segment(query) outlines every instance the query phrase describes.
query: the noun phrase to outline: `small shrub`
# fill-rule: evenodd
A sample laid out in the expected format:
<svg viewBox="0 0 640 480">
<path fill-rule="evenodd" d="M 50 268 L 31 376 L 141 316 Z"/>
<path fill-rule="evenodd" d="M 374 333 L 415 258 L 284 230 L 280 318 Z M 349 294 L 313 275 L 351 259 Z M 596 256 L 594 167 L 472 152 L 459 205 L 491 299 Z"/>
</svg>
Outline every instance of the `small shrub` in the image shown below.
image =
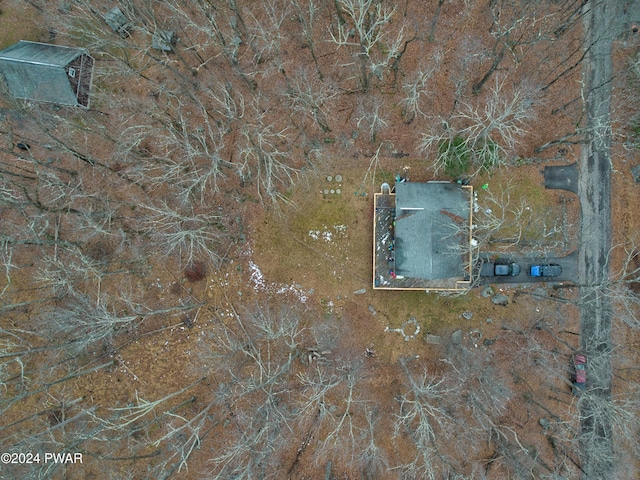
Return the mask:
<svg viewBox="0 0 640 480">
<path fill-rule="evenodd" d="M 185 267 L 184 272 L 184 276 L 187 280 L 191 282 L 195 282 L 203 280 L 206 276 L 206 265 L 202 262 L 196 261 L 190 263 Z"/>
<path fill-rule="evenodd" d="M 450 140 L 445 140 L 439 143 L 438 148 L 438 154 L 444 161 L 444 173 L 452 177 L 457 177 L 462 175 L 468 171 L 469 165 L 470 152 L 466 144 L 466 140 L 462 136 L 457 136 Z"/>
<path fill-rule="evenodd" d="M 500 148 L 497 143 L 491 140 L 487 140 L 487 141 L 483 148 L 479 152 L 480 159 L 482 162 L 482 166 L 484 170 L 489 171 L 494 167 L 501 164 L 500 153 Z"/>
<path fill-rule="evenodd" d="M 632 119 L 630 123 L 631 135 L 633 141 L 632 145 L 636 148 L 640 148 L 640 115 Z"/>
</svg>

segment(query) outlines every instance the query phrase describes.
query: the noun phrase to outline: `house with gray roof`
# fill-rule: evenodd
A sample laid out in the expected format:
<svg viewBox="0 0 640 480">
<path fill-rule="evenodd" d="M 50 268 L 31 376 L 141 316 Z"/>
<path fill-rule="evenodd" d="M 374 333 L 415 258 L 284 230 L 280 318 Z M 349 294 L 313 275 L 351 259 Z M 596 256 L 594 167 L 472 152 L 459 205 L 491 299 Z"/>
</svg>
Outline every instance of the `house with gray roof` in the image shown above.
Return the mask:
<svg viewBox="0 0 640 480">
<path fill-rule="evenodd" d="M 92 83 L 94 60 L 85 49 L 54 45 L 22 40 L 0 52 L 0 75 L 4 80 L 10 93 L 13 97 L 28 100 L 89 108 L 89 94 Z"/>
<path fill-rule="evenodd" d="M 398 290 L 457 291 L 466 290 L 471 285 L 472 259 L 471 236 L 473 187 L 437 181 L 424 183 L 396 182 L 393 193 L 385 189 L 374 197 L 374 219 L 373 288 Z"/>
</svg>

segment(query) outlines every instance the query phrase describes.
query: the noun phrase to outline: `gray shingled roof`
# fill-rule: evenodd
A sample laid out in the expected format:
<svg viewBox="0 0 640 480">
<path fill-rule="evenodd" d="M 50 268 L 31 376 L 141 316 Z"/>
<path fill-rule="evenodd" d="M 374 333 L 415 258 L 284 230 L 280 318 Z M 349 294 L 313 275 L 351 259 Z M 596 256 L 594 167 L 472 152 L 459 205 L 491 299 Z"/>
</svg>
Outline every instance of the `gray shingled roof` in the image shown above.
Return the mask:
<svg viewBox="0 0 640 480">
<path fill-rule="evenodd" d="M 6 82 L 11 95 L 17 98 L 77 106 L 81 105 L 88 107 L 88 87 L 90 87 L 93 65 L 93 60 L 84 49 L 53 45 L 27 41 L 22 40 L 0 52 L 0 73 Z M 76 92 L 79 83 L 87 91 L 82 94 Z M 82 81 L 74 76 L 84 69 Z"/>
<path fill-rule="evenodd" d="M 465 260 L 460 247 L 467 240 L 460 235 L 453 235 L 457 228 L 456 222 L 468 222 L 470 213 L 469 193 L 458 185 L 450 183 L 414 183 L 408 182 L 395 184 L 396 200 L 395 252 L 396 265 L 395 274 L 407 277 L 426 279 L 438 279 L 463 277 Z"/>
</svg>

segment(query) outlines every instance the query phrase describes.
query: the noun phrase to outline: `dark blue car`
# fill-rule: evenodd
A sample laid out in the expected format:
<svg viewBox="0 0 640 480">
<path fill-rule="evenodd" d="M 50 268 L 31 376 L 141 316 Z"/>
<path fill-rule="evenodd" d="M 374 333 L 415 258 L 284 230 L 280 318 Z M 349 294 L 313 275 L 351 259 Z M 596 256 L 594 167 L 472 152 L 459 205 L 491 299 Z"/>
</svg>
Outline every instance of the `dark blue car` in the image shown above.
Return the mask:
<svg viewBox="0 0 640 480">
<path fill-rule="evenodd" d="M 531 265 L 529 268 L 529 275 L 533 277 L 551 277 L 560 276 L 562 272 L 561 266 L 557 264 L 539 264 L 535 265 Z"/>
</svg>

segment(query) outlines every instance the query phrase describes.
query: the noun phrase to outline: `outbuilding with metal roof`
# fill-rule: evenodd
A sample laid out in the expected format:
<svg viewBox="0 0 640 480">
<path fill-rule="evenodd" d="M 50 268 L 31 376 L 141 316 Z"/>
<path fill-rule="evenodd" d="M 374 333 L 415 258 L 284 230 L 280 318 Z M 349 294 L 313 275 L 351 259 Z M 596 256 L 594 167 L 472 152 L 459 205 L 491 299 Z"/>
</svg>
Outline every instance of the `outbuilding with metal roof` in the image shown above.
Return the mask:
<svg viewBox="0 0 640 480">
<path fill-rule="evenodd" d="M 13 97 L 28 100 L 89 108 L 89 94 L 92 83 L 94 60 L 85 49 L 62 46 L 22 40 L 0 52 L 0 74 L 6 83 L 9 92 Z"/>
</svg>

